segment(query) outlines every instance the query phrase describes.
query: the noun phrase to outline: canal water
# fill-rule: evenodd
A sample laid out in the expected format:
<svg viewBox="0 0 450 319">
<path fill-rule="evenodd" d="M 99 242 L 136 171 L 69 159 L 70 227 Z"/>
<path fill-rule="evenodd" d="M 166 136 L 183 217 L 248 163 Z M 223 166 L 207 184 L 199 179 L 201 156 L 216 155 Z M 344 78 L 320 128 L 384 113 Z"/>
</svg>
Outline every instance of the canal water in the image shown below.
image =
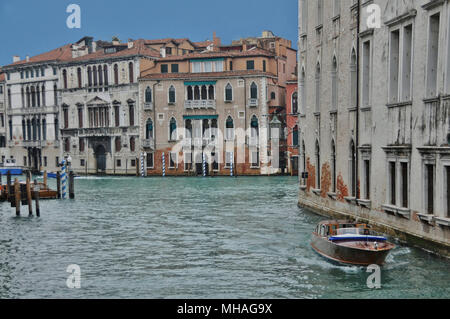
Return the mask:
<svg viewBox="0 0 450 319">
<path fill-rule="evenodd" d="M 400 245 L 390 254 L 381 272 L 381 289 L 372 290 L 367 287 L 368 274 L 365 268 L 333 265 L 314 253 L 310 247 L 310 233 L 322 218 L 308 211 L 297 207 L 297 179 L 288 177 L 190 178 L 141 178 L 87 177 L 76 180 L 76 200 L 41 202 L 41 218 L 29 218 L 25 206 L 22 210 L 23 217 L 16 219 L 14 209 L 6 203 L 0 203 L 0 298 L 277 298 L 450 298 L 449 260 L 439 258 L 419 249 Z M 65 283 L 68 277 L 67 266 L 77 264 L 81 270 L 81 289 L 68 289 Z"/>
</svg>

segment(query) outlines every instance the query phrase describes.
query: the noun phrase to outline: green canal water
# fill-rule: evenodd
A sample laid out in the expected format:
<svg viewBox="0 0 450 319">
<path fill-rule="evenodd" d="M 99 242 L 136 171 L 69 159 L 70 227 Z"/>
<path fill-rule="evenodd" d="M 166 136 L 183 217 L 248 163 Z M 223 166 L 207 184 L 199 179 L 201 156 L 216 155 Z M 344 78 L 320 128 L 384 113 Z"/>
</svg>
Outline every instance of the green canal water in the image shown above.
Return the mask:
<svg viewBox="0 0 450 319">
<path fill-rule="evenodd" d="M 365 268 L 333 265 L 314 253 L 310 247 L 310 235 L 315 226 L 322 218 L 308 211 L 297 207 L 297 179 L 285 177 L 193 178 L 141 178 L 87 177 L 76 180 L 76 200 L 41 202 L 41 218 L 29 218 L 26 207 L 22 208 L 22 217 L 16 219 L 14 209 L 6 203 L 0 203 L 0 298 L 283 298 L 450 298 L 449 260 L 437 257 L 419 249 L 400 245 L 390 254 L 381 272 L 381 289 L 370 290 L 366 284 L 369 274 Z M 68 265 L 77 264 L 81 269 L 81 289 L 69 289 L 66 285 Z"/>
</svg>

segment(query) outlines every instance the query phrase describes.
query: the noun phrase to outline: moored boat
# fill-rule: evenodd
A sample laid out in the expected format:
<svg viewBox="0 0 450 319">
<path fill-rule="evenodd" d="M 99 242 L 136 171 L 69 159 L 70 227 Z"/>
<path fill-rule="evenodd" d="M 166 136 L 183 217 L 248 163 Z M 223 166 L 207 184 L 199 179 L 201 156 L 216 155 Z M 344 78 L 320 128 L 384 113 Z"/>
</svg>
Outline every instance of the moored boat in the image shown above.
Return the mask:
<svg viewBox="0 0 450 319">
<path fill-rule="evenodd" d="M 396 246 L 386 240 L 387 238 L 373 231 L 370 226 L 366 224 L 347 221 L 324 221 L 318 224 L 312 235 L 311 246 L 317 253 L 326 258 L 335 262 L 346 264 L 365 266 L 374 264 L 379 265 L 383 265 L 388 254 Z"/>
<path fill-rule="evenodd" d="M 14 159 L 6 159 L 2 166 L 0 166 L 0 172 L 2 175 L 6 175 L 9 173 L 8 172 L 12 175 L 21 175 L 23 174 L 23 170 L 22 168 L 17 166 L 16 164 L 16 160 Z"/>
</svg>

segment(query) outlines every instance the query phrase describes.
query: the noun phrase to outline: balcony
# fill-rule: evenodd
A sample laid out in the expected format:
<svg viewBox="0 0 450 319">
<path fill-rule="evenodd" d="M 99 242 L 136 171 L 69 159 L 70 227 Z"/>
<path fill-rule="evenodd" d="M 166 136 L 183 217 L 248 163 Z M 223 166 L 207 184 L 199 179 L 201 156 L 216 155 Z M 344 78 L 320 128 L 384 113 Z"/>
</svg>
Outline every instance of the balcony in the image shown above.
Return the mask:
<svg viewBox="0 0 450 319">
<path fill-rule="evenodd" d="M 29 141 L 25 140 L 26 141 L 22 141 L 22 143 L 23 147 L 30 148 L 41 148 L 42 146 L 42 141 L 36 141 L 38 140 L 33 141 Z"/>
<path fill-rule="evenodd" d="M 214 100 L 186 100 L 185 103 L 185 109 L 216 109 L 216 101 Z"/>
<path fill-rule="evenodd" d="M 258 99 L 254 99 L 250 98 L 249 100 L 248 98 L 248 106 L 251 107 L 258 107 Z"/>
<path fill-rule="evenodd" d="M 144 105 L 144 110 L 147 111 L 152 111 L 153 109 L 153 102 L 145 102 Z"/>
<path fill-rule="evenodd" d="M 142 147 L 145 149 L 153 149 L 154 151 L 155 147 L 155 142 L 153 138 L 149 138 L 151 139 L 143 139 L 142 142 Z"/>
<path fill-rule="evenodd" d="M 79 137 L 94 137 L 115 136 L 119 136 L 125 133 L 133 134 L 138 135 L 139 131 L 137 127 L 103 127 L 99 128 L 88 128 L 66 129 L 61 130 L 65 136 L 69 135 L 73 136 L 77 135 Z"/>
</svg>

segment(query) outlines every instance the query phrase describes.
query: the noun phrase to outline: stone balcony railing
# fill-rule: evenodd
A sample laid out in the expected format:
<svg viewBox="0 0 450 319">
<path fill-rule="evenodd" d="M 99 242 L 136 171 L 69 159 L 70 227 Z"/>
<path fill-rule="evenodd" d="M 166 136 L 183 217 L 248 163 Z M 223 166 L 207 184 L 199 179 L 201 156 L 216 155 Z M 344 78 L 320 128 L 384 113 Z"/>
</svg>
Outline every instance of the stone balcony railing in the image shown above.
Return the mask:
<svg viewBox="0 0 450 319">
<path fill-rule="evenodd" d="M 23 115 L 44 114 L 55 114 L 59 112 L 59 110 L 58 106 L 41 106 L 39 107 L 19 108 L 13 108 L 8 110 L 9 115 L 13 116 L 16 115 Z"/>
<path fill-rule="evenodd" d="M 62 130 L 63 135 L 69 135 L 73 136 L 76 135 L 79 137 L 92 137 L 115 136 L 120 136 L 125 133 L 137 135 L 140 133 L 138 127 L 102 127 L 100 128 L 87 128 L 65 129 Z"/>
<path fill-rule="evenodd" d="M 185 108 L 188 109 L 216 109 L 216 100 L 186 100 L 185 103 Z"/>
<path fill-rule="evenodd" d="M 254 99 L 250 98 L 249 100 L 248 98 L 248 106 L 251 107 L 258 107 L 259 103 L 258 99 Z"/>
<path fill-rule="evenodd" d="M 145 149 L 150 149 L 154 150 L 155 148 L 155 142 L 153 138 L 148 138 L 150 139 L 145 139 L 141 140 L 142 147 Z"/>
</svg>

